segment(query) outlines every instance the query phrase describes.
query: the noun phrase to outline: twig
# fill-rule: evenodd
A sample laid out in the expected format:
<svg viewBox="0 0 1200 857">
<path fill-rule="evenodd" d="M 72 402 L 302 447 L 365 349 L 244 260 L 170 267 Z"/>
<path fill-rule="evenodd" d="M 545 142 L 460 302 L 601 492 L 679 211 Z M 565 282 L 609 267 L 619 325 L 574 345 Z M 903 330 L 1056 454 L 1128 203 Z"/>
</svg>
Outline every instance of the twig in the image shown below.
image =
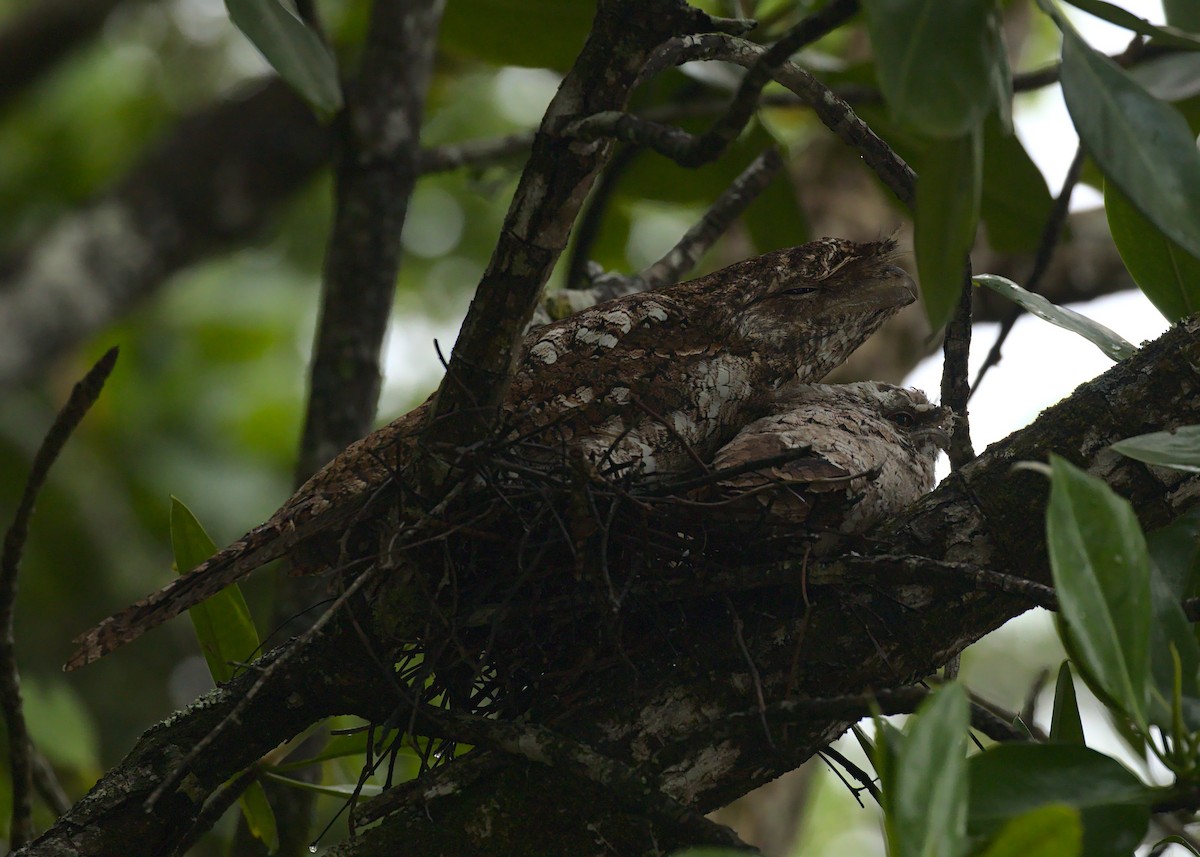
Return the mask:
<svg viewBox="0 0 1200 857">
<path fill-rule="evenodd" d="M 254 683 L 211 731 L 192 746 L 186 755 L 151 793 L 144 804 L 147 811 L 152 811 L 155 805 L 168 791 L 178 785 L 186 775 L 190 764 L 202 755 L 205 750 L 230 726 L 240 723 L 241 715 L 272 677 L 276 670 L 288 662 L 288 657 L 282 657 L 273 661 L 263 670 Z M 322 630 L 342 606 L 373 577 L 377 567 L 372 566 L 358 576 L 339 596 L 312 626 L 296 639 L 293 651 Z"/>
<path fill-rule="evenodd" d="M 585 275 L 590 284 L 569 289 L 565 295 L 569 303 L 569 311 L 574 312 L 603 301 L 682 281 L 698 262 L 767 186 L 784 164 L 776 150 L 770 149 L 759 155 L 729 186 L 705 213 L 663 257 L 636 274 L 625 276 L 613 272 L 589 271 Z M 560 315 L 554 307 L 555 302 L 562 299 L 564 291 L 547 297 L 533 320 L 534 324 L 545 323 Z"/>
<path fill-rule="evenodd" d="M 18 668 L 16 662 L 13 620 L 19 568 L 36 500 L 50 470 L 69 438 L 100 394 L 118 356 L 118 347 L 110 348 L 75 387 L 52 424 L 34 458 L 26 484 L 12 523 L 6 532 L 0 562 L 0 700 L 7 725 L 10 767 L 12 779 L 12 813 L 10 843 L 15 850 L 32 839 L 32 813 L 33 750 L 23 709 Z"/>
<path fill-rule="evenodd" d="M 574 241 L 569 258 L 565 283 L 567 289 L 588 289 L 592 278 L 588 272 L 590 253 L 599 235 L 608 207 L 621 180 L 644 151 L 643 146 L 629 145 L 618 149 L 601 176 L 591 194 L 574 230 Z"/>
<path fill-rule="evenodd" d="M 1069 212 L 1070 201 L 1074 190 L 1079 182 L 1086 153 L 1080 143 L 1068 170 L 1063 186 L 1055 200 L 1042 231 L 1033 266 L 1025 284 L 1025 289 L 1036 293 L 1049 267 L 1060 241 Z M 1019 306 L 1013 305 L 1001 322 L 997 336 L 977 373 L 968 397 L 973 396 L 985 375 L 1001 361 L 1001 350 L 1016 322 L 1025 311 Z"/>
<path fill-rule="evenodd" d="M 220 820 L 223 815 L 245 792 L 252 784 L 259 780 L 261 772 L 259 765 L 254 765 L 234 777 L 222 786 L 205 804 L 185 834 L 182 835 L 171 852 L 172 857 L 183 857 L 194 844 Z"/>
<path fill-rule="evenodd" d="M 744 625 L 730 598 L 726 597 L 725 602 L 733 621 L 735 640 L 744 660 L 748 667 L 753 683 L 758 710 L 765 737 L 768 746 L 772 751 L 776 748 L 766 716 L 766 703 L 762 685 L 761 675 L 746 644 L 744 634 Z"/>
<path fill-rule="evenodd" d="M 717 158 L 746 126 L 757 108 L 762 89 L 775 78 L 779 70 L 795 52 L 841 26 L 858 11 L 858 0 L 833 0 L 822 9 L 800 21 L 770 47 L 749 67 L 730 103 L 728 110 L 700 135 L 694 135 L 676 127 L 650 122 L 630 114 L 614 111 L 601 112 L 572 121 L 563 129 L 563 134 L 589 141 L 607 137 L 646 145 L 686 167 L 700 166 Z"/>
<path fill-rule="evenodd" d="M 952 410 L 954 417 L 948 454 L 952 471 L 960 468 L 976 457 L 970 435 L 967 405 L 970 396 L 969 375 L 969 359 L 972 330 L 972 295 L 971 264 L 969 256 L 964 261 L 963 283 L 957 305 L 947 326 L 943 346 L 944 359 L 941 383 L 941 403 Z"/>
<path fill-rule="evenodd" d="M 798 97 L 801 103 L 810 107 L 825 126 L 847 145 L 856 150 L 884 184 L 907 206 L 911 207 L 914 201 L 916 174 L 853 110 L 848 104 L 806 70 L 792 62 L 785 62 L 774 71 L 775 80 Z M 752 68 L 768 50 L 762 46 L 739 38 L 721 34 L 705 34 L 672 40 L 659 50 L 655 62 L 665 67 L 696 60 L 718 60 Z"/>
<path fill-rule="evenodd" d="M 866 790 L 877 803 L 881 803 L 881 792 L 872 779 L 864 770 L 852 762 L 842 754 L 829 746 L 822 750 L 820 754 L 834 761 L 859 783 L 862 790 Z M 852 790 L 857 801 L 859 796 Z"/>
<path fill-rule="evenodd" d="M 1036 605 L 1054 612 L 1058 611 L 1058 598 L 1052 587 L 1013 575 L 977 567 L 966 563 L 943 561 L 920 556 L 886 554 L 871 556 L 847 556 L 838 561 L 854 570 L 845 576 L 858 581 L 864 572 L 875 572 L 881 575 L 895 575 L 899 573 L 920 577 L 941 576 L 971 585 L 980 590 L 998 592 L 1022 597 Z M 835 581 L 835 577 L 823 574 L 817 582 L 825 584 Z"/>
</svg>

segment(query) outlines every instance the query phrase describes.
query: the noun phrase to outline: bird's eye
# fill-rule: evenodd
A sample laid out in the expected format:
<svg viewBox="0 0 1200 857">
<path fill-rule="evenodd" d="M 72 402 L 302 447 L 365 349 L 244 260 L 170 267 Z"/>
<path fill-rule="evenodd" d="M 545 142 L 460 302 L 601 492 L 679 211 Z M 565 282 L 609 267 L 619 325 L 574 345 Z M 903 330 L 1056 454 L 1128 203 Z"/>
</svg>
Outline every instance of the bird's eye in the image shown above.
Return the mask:
<svg viewBox="0 0 1200 857">
<path fill-rule="evenodd" d="M 889 419 L 900 428 L 905 429 L 909 429 L 915 426 L 916 422 L 916 417 L 912 412 L 904 410 L 900 410 L 889 415 Z"/>
<path fill-rule="evenodd" d="M 781 291 L 779 294 L 786 295 L 797 296 L 804 295 L 816 292 L 818 290 L 813 287 L 799 287 Z"/>
</svg>

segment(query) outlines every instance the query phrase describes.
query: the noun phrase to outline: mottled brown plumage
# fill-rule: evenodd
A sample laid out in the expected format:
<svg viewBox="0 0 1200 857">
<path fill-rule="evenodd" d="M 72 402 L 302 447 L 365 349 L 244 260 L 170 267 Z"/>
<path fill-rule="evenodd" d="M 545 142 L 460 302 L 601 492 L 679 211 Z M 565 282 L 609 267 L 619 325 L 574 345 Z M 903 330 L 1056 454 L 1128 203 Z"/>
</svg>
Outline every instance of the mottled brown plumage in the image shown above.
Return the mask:
<svg viewBox="0 0 1200 857">
<path fill-rule="evenodd" d="M 633 470 L 646 477 L 686 469 L 710 456 L 743 426 L 767 412 L 778 389 L 788 382 L 817 380 L 840 363 L 890 315 L 916 298 L 911 279 L 891 262 L 892 241 L 864 244 L 825 239 L 750 259 L 692 281 L 603 303 L 563 320 L 531 331 L 504 407 L 504 424 L 513 436 L 531 437 L 547 450 L 578 449 L 600 473 L 625 474 Z M 308 570 L 319 570 L 370 501 L 408 463 L 429 411 L 427 403 L 351 446 L 305 484 L 271 519 L 193 570 L 82 635 L 67 670 L 86 664 L 217 592 L 267 562 L 286 555 Z"/>
<path fill-rule="evenodd" d="M 716 469 L 734 468 L 796 450 L 802 457 L 724 479 L 708 492 L 707 499 L 719 501 L 722 519 L 746 531 L 785 536 L 792 540 L 797 534 L 831 532 L 860 533 L 901 510 L 932 489 L 937 452 L 948 445 L 952 412 L 931 404 L 921 391 L 872 382 L 836 385 L 790 384 L 780 390 L 771 414 L 749 424 L 715 454 L 713 465 Z"/>
</svg>

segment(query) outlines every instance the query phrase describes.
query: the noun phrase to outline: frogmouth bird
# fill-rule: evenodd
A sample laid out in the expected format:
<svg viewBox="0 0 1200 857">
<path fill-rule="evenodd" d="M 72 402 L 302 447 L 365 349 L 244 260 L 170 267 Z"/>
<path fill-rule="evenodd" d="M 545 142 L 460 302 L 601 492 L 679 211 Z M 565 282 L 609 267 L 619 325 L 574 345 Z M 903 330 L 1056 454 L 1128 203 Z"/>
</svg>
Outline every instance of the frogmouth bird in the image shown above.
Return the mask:
<svg viewBox="0 0 1200 857">
<path fill-rule="evenodd" d="M 913 282 L 893 261 L 894 242 L 859 243 L 829 238 L 745 260 L 694 280 L 602 303 L 563 320 L 529 332 L 499 419 L 501 437 L 519 437 L 549 451 L 580 453 L 599 474 L 617 478 L 654 479 L 700 466 L 749 423 L 770 413 L 780 389 L 790 383 L 816 381 L 839 364 L 890 316 L 916 298 Z M 200 565 L 82 635 L 66 669 L 84 665 L 207 598 L 271 560 L 285 556 L 302 571 L 328 571 L 346 531 L 372 513 L 368 503 L 413 460 L 418 444 L 437 439 L 437 426 L 428 424 L 432 410 L 428 402 L 349 447 L 301 487 L 270 519 Z"/>
<path fill-rule="evenodd" d="M 733 469 L 735 474 L 715 484 L 707 493 L 707 499 L 718 503 L 723 521 L 745 532 L 759 532 L 769 537 L 832 532 L 858 534 L 902 510 L 932 489 L 937 452 L 948 447 L 952 416 L 949 409 L 932 405 L 921 391 L 872 382 L 833 385 L 793 383 L 778 389 L 771 413 L 745 426 L 713 457 L 713 470 Z M 783 458 L 787 461 L 736 474 L 737 469 L 756 461 Z"/>
</svg>

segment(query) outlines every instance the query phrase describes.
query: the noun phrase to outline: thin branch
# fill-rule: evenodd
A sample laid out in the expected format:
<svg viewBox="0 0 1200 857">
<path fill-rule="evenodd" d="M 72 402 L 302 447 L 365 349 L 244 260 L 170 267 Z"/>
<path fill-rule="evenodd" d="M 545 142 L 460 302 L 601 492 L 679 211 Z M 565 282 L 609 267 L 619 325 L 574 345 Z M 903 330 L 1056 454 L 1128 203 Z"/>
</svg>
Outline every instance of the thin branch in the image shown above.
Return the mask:
<svg viewBox="0 0 1200 857">
<path fill-rule="evenodd" d="M 33 837 L 32 818 L 33 749 L 24 715 L 16 657 L 13 618 L 20 563 L 37 497 L 53 465 L 73 432 L 100 394 L 118 356 L 118 348 L 110 348 L 74 388 L 46 435 L 35 457 L 12 523 L 6 532 L 0 557 L 0 700 L 7 725 L 9 760 L 12 779 L 12 814 L 10 840 L 14 849 L 22 846 Z"/>
<path fill-rule="evenodd" d="M 619 148 L 598 180 L 582 212 L 574 232 L 574 240 L 568 262 L 565 287 L 570 290 L 584 290 L 590 288 L 595 278 L 589 270 L 590 252 L 600 234 L 608 209 L 621 180 L 644 151 L 642 146 L 624 146 Z"/>
<path fill-rule="evenodd" d="M 253 765 L 225 783 L 210 797 L 188 830 L 178 841 L 171 853 L 172 857 L 183 857 L 202 836 L 214 827 L 228 809 L 233 806 L 252 784 L 259 780 L 262 771 L 258 765 Z"/>
<path fill-rule="evenodd" d="M 682 281 L 705 254 L 765 189 L 783 166 L 783 161 L 776 150 L 769 149 L 757 157 L 730 185 L 704 214 L 664 256 L 636 274 L 625 276 L 613 272 L 590 274 L 591 284 L 588 289 L 572 289 L 568 298 L 570 312 L 611 299 Z M 550 295 L 546 301 L 553 303 L 560 295 Z M 577 295 L 584 290 L 587 296 Z M 552 314 L 547 314 L 547 322 Z"/>
<path fill-rule="evenodd" d="M 702 134 L 694 135 L 675 127 L 648 122 L 630 114 L 615 112 L 597 113 L 571 122 L 564 130 L 565 134 L 588 140 L 610 137 L 646 145 L 686 167 L 696 167 L 714 160 L 744 129 L 756 111 L 763 88 L 772 81 L 794 53 L 843 25 L 858 11 L 858 0 L 833 0 L 825 7 L 794 25 L 786 34 L 764 51 L 748 69 L 730 103 L 728 110 Z"/>
<path fill-rule="evenodd" d="M 774 80 L 795 94 L 802 104 L 809 106 L 825 126 L 847 145 L 859 153 L 865 162 L 902 203 L 911 208 L 915 196 L 916 174 L 852 109 L 849 105 L 807 71 L 794 63 L 786 62 L 774 71 Z M 699 60 L 719 60 L 751 69 L 765 54 L 768 49 L 747 40 L 721 34 L 705 34 L 672 40 L 655 55 L 655 63 L 663 67 Z"/>
<path fill-rule="evenodd" d="M 848 568 L 844 575 L 824 570 L 813 577 L 811 583 L 824 584 L 861 580 L 864 574 L 875 573 L 885 579 L 902 574 L 909 580 L 939 577 L 970 585 L 979 590 L 1015 595 L 1053 612 L 1057 612 L 1059 604 L 1055 590 L 1048 585 L 1010 574 L 961 562 L 940 561 L 920 556 L 888 554 L 879 554 L 868 556 L 847 556 L 839 562 Z"/>
<path fill-rule="evenodd" d="M 952 410 L 954 418 L 948 455 L 952 470 L 957 470 L 976 457 L 970 434 L 967 404 L 970 396 L 969 375 L 969 359 L 972 330 L 972 313 L 973 289 L 970 256 L 965 259 L 962 286 L 958 302 L 947 326 L 943 346 L 944 361 L 941 383 L 941 403 Z"/>
</svg>

